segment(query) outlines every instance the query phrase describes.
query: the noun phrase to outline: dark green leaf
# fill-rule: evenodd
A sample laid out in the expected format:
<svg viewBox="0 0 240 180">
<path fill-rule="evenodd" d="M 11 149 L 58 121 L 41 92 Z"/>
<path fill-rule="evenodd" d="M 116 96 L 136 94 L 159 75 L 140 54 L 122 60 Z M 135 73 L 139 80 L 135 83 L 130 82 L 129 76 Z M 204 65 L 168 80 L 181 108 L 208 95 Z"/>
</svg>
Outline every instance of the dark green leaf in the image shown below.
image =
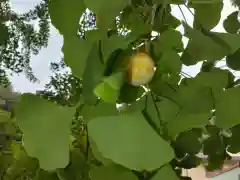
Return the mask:
<svg viewBox="0 0 240 180">
<path fill-rule="evenodd" d="M 239 141 L 240 135 L 240 125 L 237 125 L 232 128 L 231 129 L 232 136 L 231 137 L 229 141 L 229 147 L 227 149 L 229 152 L 234 153 L 239 153 L 240 151 L 240 145 Z"/>
<path fill-rule="evenodd" d="M 133 86 L 128 83 L 124 83 L 124 84 L 121 89 L 120 92 L 120 96 L 119 98 L 120 102 L 129 103 L 137 101 L 135 100 L 139 98 L 140 98 L 145 91 L 142 87 L 137 87 Z"/>
<path fill-rule="evenodd" d="M 86 168 L 87 166 L 84 155 L 81 153 L 79 149 L 75 148 L 71 150 L 70 157 L 70 163 L 66 168 L 62 169 L 59 169 L 57 172 L 58 177 L 59 175 L 59 179 L 70 180 L 81 180 L 82 178 L 82 174 Z"/>
<path fill-rule="evenodd" d="M 163 53 L 158 63 L 157 64 L 157 71 L 160 71 L 162 73 L 172 73 L 177 74 L 181 71 L 182 65 L 182 61 L 181 63 L 180 57 L 177 53 L 176 51 L 170 50 L 172 51 L 167 51 L 163 52 Z"/>
<path fill-rule="evenodd" d="M 103 65 L 101 62 L 99 55 L 99 49 L 98 42 L 95 42 L 92 47 L 88 57 L 87 60 L 86 67 L 84 71 L 83 78 L 83 93 L 84 101 L 89 104 L 95 104 L 97 99 L 97 97 L 95 96 L 93 91 L 97 84 L 100 82 L 103 75 L 104 69 Z"/>
<path fill-rule="evenodd" d="M 103 24 L 103 27 L 106 28 L 113 22 L 115 17 L 119 14 L 122 9 L 129 4 L 129 0 L 120 0 L 116 1 L 108 0 L 97 0 L 99 1 L 91 0 L 84 0 L 86 7 L 88 8 L 92 11 L 97 14 L 97 22 L 98 20 L 99 24 Z"/>
<path fill-rule="evenodd" d="M 91 180 L 138 180 L 138 178 L 129 170 L 119 165 L 113 164 L 108 164 L 110 165 L 98 167 L 91 170 L 90 172 L 90 176 Z"/>
<path fill-rule="evenodd" d="M 144 118 L 140 113 L 132 113 L 134 114 L 106 117 L 98 117 L 89 122 L 88 127 L 89 132 L 89 136 L 93 139 L 97 146 L 99 151 L 105 158 L 110 159 L 114 162 L 118 164 L 122 165 L 130 169 L 141 171 L 144 170 L 153 170 L 158 168 L 164 164 L 170 161 L 174 156 L 173 150 L 170 145 L 159 136 L 148 124 Z"/>
<path fill-rule="evenodd" d="M 236 11 L 234 12 L 233 12 L 224 20 L 223 25 L 225 30 L 229 33 L 231 33 L 236 34 L 240 28 L 240 23 L 238 19 L 238 13 L 240 12 Z"/>
<path fill-rule="evenodd" d="M 82 14 L 85 10 L 84 0 L 73 0 L 70 2 L 68 2 L 64 0 L 53 0 L 49 1 L 49 11 L 51 19 L 52 24 L 54 25 L 56 29 L 58 29 L 61 34 L 67 35 L 72 34 L 70 35 L 75 35 L 77 32 L 79 28 L 79 24 L 80 18 Z"/>
<path fill-rule="evenodd" d="M 20 103 L 16 107 L 16 113 L 17 121 L 24 135 L 24 146 L 27 152 L 30 156 L 38 158 L 41 168 L 48 170 L 53 170 L 57 168 L 64 168 L 69 162 L 69 135 L 72 117 L 75 111 L 75 108 L 62 107 L 47 101 L 31 94 L 22 95 Z"/>
<path fill-rule="evenodd" d="M 226 57 L 226 62 L 228 67 L 234 70 L 240 70 L 240 49 L 238 49 L 235 53 L 230 55 Z"/>
<path fill-rule="evenodd" d="M 59 180 L 56 173 L 52 173 L 39 169 L 36 176 L 32 179 L 34 180 Z"/>
<path fill-rule="evenodd" d="M 176 139 L 176 143 L 177 149 L 190 154 L 195 154 L 199 153 L 202 147 L 202 145 L 200 141 L 199 140 L 200 137 L 199 136 L 194 130 L 189 130 L 191 131 L 188 131 L 180 133 Z"/>
<path fill-rule="evenodd" d="M 153 177 L 153 178 L 150 179 L 152 180 L 166 179 L 171 180 L 179 180 L 179 179 L 175 172 L 170 165 L 166 165 L 161 168 L 160 169 Z"/>
</svg>

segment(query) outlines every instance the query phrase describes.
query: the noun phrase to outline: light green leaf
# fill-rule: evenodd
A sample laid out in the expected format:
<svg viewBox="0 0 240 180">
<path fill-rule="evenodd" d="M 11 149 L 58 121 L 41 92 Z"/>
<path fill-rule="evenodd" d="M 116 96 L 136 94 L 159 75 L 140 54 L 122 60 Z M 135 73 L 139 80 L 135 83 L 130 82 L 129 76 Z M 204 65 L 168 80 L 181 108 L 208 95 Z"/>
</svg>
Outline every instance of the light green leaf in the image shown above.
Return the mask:
<svg viewBox="0 0 240 180">
<path fill-rule="evenodd" d="M 184 48 L 183 47 L 182 36 L 180 32 L 172 29 L 168 29 L 161 34 L 159 39 L 154 43 L 154 53 L 158 55 L 159 53 L 171 50 L 174 50 L 183 51 Z"/>
<path fill-rule="evenodd" d="M 240 23 L 238 19 L 238 13 L 240 12 L 236 11 L 234 12 L 233 12 L 229 15 L 228 16 L 224 21 L 223 24 L 223 26 L 226 32 L 236 34 L 240 28 Z"/>
<path fill-rule="evenodd" d="M 173 180 L 180 180 L 173 169 L 172 168 L 168 163 L 167 165 L 166 165 L 161 168 L 160 169 L 151 179 L 152 180 L 158 180 L 162 179 Z"/>
<path fill-rule="evenodd" d="M 153 170 L 158 168 L 164 164 L 170 161 L 174 156 L 173 150 L 170 145 L 159 136 L 149 125 L 140 112 L 127 115 L 114 116 L 108 117 L 98 117 L 94 119 L 88 123 L 89 136 L 93 139 L 97 146 L 99 151 L 104 157 L 111 160 L 116 163 L 131 169 L 140 171 L 145 170 Z"/>
<path fill-rule="evenodd" d="M 69 136 L 72 117 L 75 111 L 75 108 L 62 107 L 36 96 L 32 94 L 23 94 L 21 98 L 20 102 L 16 107 L 16 115 L 17 121 L 24 135 L 23 140 L 25 148 L 29 156 L 35 157 L 39 160 L 41 168 L 48 170 L 53 170 L 57 168 L 63 168 L 68 164 L 69 160 Z"/>
<path fill-rule="evenodd" d="M 87 60 L 85 69 L 83 75 L 83 94 L 84 102 L 88 104 L 92 105 L 96 103 L 97 98 L 94 93 L 94 89 L 98 83 L 100 83 L 102 76 L 103 76 L 104 68 L 103 64 L 101 62 L 99 55 L 99 49 L 98 42 L 94 42 L 88 57 Z"/>
<path fill-rule="evenodd" d="M 160 71 L 162 73 L 168 73 L 166 74 L 172 73 L 176 74 L 180 73 L 182 67 L 182 63 L 180 59 L 180 57 L 176 51 L 172 50 L 168 51 L 163 52 L 161 57 L 157 64 L 157 71 Z"/>
<path fill-rule="evenodd" d="M 94 94 L 98 97 L 99 97 L 104 101 L 110 103 L 116 103 L 117 99 L 118 101 L 119 93 L 120 93 L 119 90 L 112 88 L 108 83 L 104 82 L 103 82 L 96 86 L 96 88 L 94 90 Z"/>
<path fill-rule="evenodd" d="M 120 90 L 124 82 L 125 74 L 122 72 L 118 72 L 108 77 L 104 78 L 103 82 L 98 85 L 94 90 L 95 95 L 99 97 L 103 100 L 107 102 L 116 102 L 118 99 L 120 92 Z"/>
<path fill-rule="evenodd" d="M 70 2 L 63 0 L 50 0 L 48 6 L 52 24 L 54 25 L 56 29 L 58 29 L 60 33 L 65 35 L 70 34 L 75 35 L 77 32 L 79 28 L 79 24 L 80 18 L 82 14 L 85 10 L 84 0 L 71 0 Z"/>
<path fill-rule="evenodd" d="M 194 27 L 198 27 L 201 26 L 201 27 L 206 29 L 209 30 L 213 29 L 219 22 L 221 17 L 221 12 L 223 8 L 223 2 L 221 1 L 216 1 L 216 2 L 205 4 L 193 4 L 192 7 L 193 7 L 195 11 L 194 22 Z M 209 18 L 210 17 L 212 18 Z"/>
<path fill-rule="evenodd" d="M 90 176 L 91 180 L 138 180 L 138 178 L 129 170 L 119 165 L 114 164 L 110 164 L 106 166 L 97 167 L 91 170 L 90 172 Z"/>
<path fill-rule="evenodd" d="M 209 113 L 188 113 L 179 113 L 174 119 L 167 124 L 168 134 L 171 137 L 175 138 L 179 133 L 189 130 L 193 128 L 202 128 L 208 123 L 209 119 Z"/>
<path fill-rule="evenodd" d="M 218 97 L 216 100 L 216 119 L 215 121 L 217 126 L 221 128 L 230 128 L 240 123 L 240 115 L 239 111 L 240 103 L 240 88 L 238 87 L 234 87 L 236 88 L 232 88 L 228 89 L 220 95 Z"/>
<path fill-rule="evenodd" d="M 110 86 L 114 89 L 119 90 L 122 86 L 124 82 L 125 74 L 124 72 L 118 72 L 116 73 L 111 75 L 111 76 L 104 78 L 103 82 L 104 80 L 104 82 L 109 84 L 109 86 Z"/>
<path fill-rule="evenodd" d="M 85 40 L 82 40 L 76 35 L 72 36 L 64 36 L 64 44 L 62 48 L 62 51 L 64 55 L 64 61 L 71 69 L 74 75 L 78 77 L 79 78 L 81 78 L 84 71 L 86 62 L 89 54 L 92 47 L 92 45 L 89 41 Z"/>
</svg>

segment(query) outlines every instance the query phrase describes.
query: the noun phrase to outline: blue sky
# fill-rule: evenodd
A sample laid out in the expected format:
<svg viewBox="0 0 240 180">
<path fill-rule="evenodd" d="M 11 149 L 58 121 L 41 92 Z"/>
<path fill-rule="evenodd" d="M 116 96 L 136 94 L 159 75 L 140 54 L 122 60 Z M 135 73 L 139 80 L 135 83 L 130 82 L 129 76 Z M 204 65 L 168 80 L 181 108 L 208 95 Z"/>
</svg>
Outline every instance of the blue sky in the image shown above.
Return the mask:
<svg viewBox="0 0 240 180">
<path fill-rule="evenodd" d="M 52 25 L 51 28 L 51 36 L 49 40 L 49 44 L 47 48 L 42 49 L 38 55 L 32 56 L 31 61 L 31 66 L 35 75 L 40 81 L 39 83 L 32 83 L 26 78 L 24 74 L 18 75 L 12 75 L 11 79 L 13 86 L 16 91 L 25 92 L 33 92 L 43 89 L 45 84 L 49 81 L 49 77 L 53 74 L 50 70 L 50 62 L 56 62 L 60 60 L 62 56 L 61 49 L 63 41 L 62 37 Z M 17 12 L 23 13 L 34 7 L 41 0 L 10 0 L 13 9 Z M 224 0 L 224 8 L 222 12 L 222 17 L 221 22 L 218 26 L 213 29 L 214 31 L 223 32 L 224 30 L 222 26 L 222 22 L 226 16 L 235 10 L 230 4 L 230 0 Z M 195 65 L 197 66 L 187 67 L 183 67 L 183 71 L 193 76 L 194 76 L 199 72 L 200 64 Z M 184 13 L 187 20 L 189 24 L 192 24 L 193 18 L 189 11 L 182 7 Z M 173 15 L 182 20 L 183 20 L 182 15 L 179 10 L 178 7 L 174 7 L 172 11 Z M 179 27 L 179 30 L 182 31 L 182 27 Z M 184 40 L 184 44 L 188 41 Z"/>
</svg>

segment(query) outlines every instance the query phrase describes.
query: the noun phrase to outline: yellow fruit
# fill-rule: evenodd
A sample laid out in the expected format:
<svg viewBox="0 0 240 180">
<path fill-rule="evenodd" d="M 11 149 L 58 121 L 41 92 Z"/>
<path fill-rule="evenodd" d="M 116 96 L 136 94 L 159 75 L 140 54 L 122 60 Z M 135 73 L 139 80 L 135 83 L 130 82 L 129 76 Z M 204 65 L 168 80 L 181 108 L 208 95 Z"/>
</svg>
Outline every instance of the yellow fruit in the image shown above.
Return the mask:
<svg viewBox="0 0 240 180">
<path fill-rule="evenodd" d="M 134 86 L 140 86 L 149 83 L 152 79 L 154 75 L 155 71 L 154 60 L 153 62 L 152 58 L 145 53 L 143 52 L 139 52 L 130 58 L 128 66 L 128 79 L 130 84 Z"/>
</svg>

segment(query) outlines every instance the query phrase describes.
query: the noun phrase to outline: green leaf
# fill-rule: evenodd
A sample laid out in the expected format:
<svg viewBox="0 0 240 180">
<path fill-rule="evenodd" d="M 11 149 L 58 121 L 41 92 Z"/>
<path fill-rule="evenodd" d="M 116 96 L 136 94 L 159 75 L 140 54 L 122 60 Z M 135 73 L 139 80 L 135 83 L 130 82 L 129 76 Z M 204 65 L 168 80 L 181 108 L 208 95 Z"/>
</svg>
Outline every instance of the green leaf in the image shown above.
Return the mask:
<svg viewBox="0 0 240 180">
<path fill-rule="evenodd" d="M 102 163 L 102 164 L 107 165 L 112 163 L 112 161 L 103 157 L 101 153 L 99 151 L 97 147 L 95 141 L 90 138 L 89 137 L 89 141 L 91 148 L 92 152 L 95 158 Z"/>
<path fill-rule="evenodd" d="M 240 106 L 240 88 L 238 87 L 234 87 L 236 88 L 230 88 L 221 93 L 216 100 L 216 124 L 218 127 L 227 129 L 239 124 L 240 120 L 240 115 L 238 107 Z"/>
<path fill-rule="evenodd" d="M 96 86 L 96 88 L 94 90 L 94 94 L 98 97 L 99 97 L 104 101 L 110 103 L 116 103 L 117 99 L 118 101 L 119 94 L 119 90 L 117 90 L 111 87 L 108 83 L 104 82 L 103 82 Z"/>
<path fill-rule="evenodd" d="M 59 180 L 56 173 L 52 173 L 39 169 L 36 176 L 32 179 L 35 180 L 44 180 L 42 179 L 49 180 Z"/>
<path fill-rule="evenodd" d="M 153 30 L 158 32 L 162 32 L 161 33 L 168 29 L 176 29 L 180 24 L 181 26 L 181 23 L 176 17 L 171 14 L 171 8 L 172 7 L 168 6 L 165 11 L 163 16 L 161 13 L 161 11 L 159 11 L 156 13 L 154 22 L 153 26 Z"/>
<path fill-rule="evenodd" d="M 57 174 L 59 177 L 59 179 L 68 180 L 81 180 L 82 178 L 82 174 L 86 168 L 87 167 L 85 158 L 83 154 L 82 154 L 78 148 L 75 148 L 71 150 L 70 156 L 70 160 L 71 160 L 69 164 L 66 168 L 57 170 Z"/>
<path fill-rule="evenodd" d="M 213 102 L 210 88 L 193 84 L 189 84 L 188 86 L 181 86 L 177 94 L 175 99 L 181 108 L 182 113 L 183 112 L 198 113 L 209 113 L 213 108 Z"/>
<path fill-rule="evenodd" d="M 227 70 L 217 69 L 219 68 L 215 68 L 208 72 L 201 72 L 196 76 L 195 81 L 200 85 L 201 85 L 215 89 L 221 89 L 226 88 L 229 82 L 228 77 L 229 75 Z"/>
<path fill-rule="evenodd" d="M 126 82 L 127 83 L 124 83 L 120 91 L 120 95 L 119 98 L 120 102 L 129 103 L 135 102 L 136 100 L 142 96 L 145 91 L 143 87 L 139 87 L 133 86 L 130 84 Z"/>
<path fill-rule="evenodd" d="M 171 180 L 180 180 L 176 174 L 175 172 L 170 165 L 166 165 L 161 168 L 160 169 L 151 179 L 152 180 L 166 179 Z"/>
<path fill-rule="evenodd" d="M 226 32 L 236 34 L 240 28 L 240 23 L 238 19 L 238 13 L 240 12 L 236 11 L 234 12 L 233 12 L 229 15 L 228 16 L 224 21 L 223 24 L 223 26 Z"/>
<path fill-rule="evenodd" d="M 84 105 L 81 111 L 80 110 L 80 115 L 83 116 L 84 121 L 86 124 L 91 120 L 95 118 L 101 116 L 99 117 L 110 116 L 114 116 L 118 114 L 117 107 L 116 109 L 116 104 L 109 103 L 103 102 L 105 101 L 100 101 L 96 106 L 92 106 L 85 104 Z"/>
<path fill-rule="evenodd" d="M 82 78 L 82 77 L 85 67 L 86 62 L 92 47 L 92 44 L 88 42 L 90 41 L 84 40 L 82 40 L 76 35 L 72 36 L 64 36 L 64 44 L 62 48 L 62 51 L 64 55 L 64 61 L 71 69 L 74 75 L 78 77 L 78 78 Z"/>
<path fill-rule="evenodd" d="M 104 62 L 106 62 L 111 53 L 115 51 L 113 50 L 120 49 L 125 49 L 127 48 L 129 43 L 130 43 L 131 39 L 128 40 L 127 38 L 123 36 L 119 36 L 115 35 L 116 36 L 111 36 L 110 38 L 106 38 L 102 40 L 102 50 L 104 58 Z"/>
<path fill-rule="evenodd" d="M 69 160 L 69 136 L 70 128 L 72 117 L 75 111 L 75 108 L 62 107 L 36 96 L 32 94 L 23 94 L 21 98 L 20 102 L 16 107 L 16 115 L 17 121 L 24 135 L 23 139 L 25 149 L 30 156 L 38 158 L 41 168 L 48 170 L 53 170 L 57 168 L 63 168 L 68 164 Z"/>
<path fill-rule="evenodd" d="M 124 82 L 125 74 L 122 72 L 118 72 L 108 77 L 104 78 L 103 82 L 98 85 L 94 90 L 95 95 L 99 97 L 103 100 L 107 102 L 111 102 L 113 103 L 117 101 L 120 93 L 120 90 Z"/>
<path fill-rule="evenodd" d="M 209 119 L 209 114 L 207 113 L 197 113 L 193 114 L 189 113 L 179 113 L 172 121 L 167 124 L 167 127 L 169 136 L 174 138 L 180 133 L 189 130 L 193 128 L 202 128 L 208 123 Z"/>
<path fill-rule="evenodd" d="M 64 0 L 50 0 L 48 6 L 52 24 L 54 25 L 56 29 L 58 29 L 60 33 L 65 35 L 70 34 L 75 35 L 77 32 L 79 28 L 79 24 L 80 18 L 85 9 L 84 1 L 82 0 L 73 0 L 70 2 L 68 2 Z"/>
<path fill-rule="evenodd" d="M 193 7 L 195 11 L 194 22 L 194 26 L 195 28 L 200 26 L 201 27 L 206 29 L 209 30 L 213 29 L 219 23 L 221 16 L 221 12 L 223 8 L 223 2 L 221 1 L 216 1 L 216 2 L 204 4 L 193 4 L 192 7 Z M 191 4 L 191 1 L 190 2 Z M 209 18 L 210 17 L 212 18 Z"/>
<path fill-rule="evenodd" d="M 90 176 L 91 180 L 138 180 L 138 178 L 129 170 L 125 168 L 120 166 L 121 165 L 112 164 L 108 164 L 110 165 L 98 167 L 91 170 L 90 172 Z"/>
<path fill-rule="evenodd" d="M 8 39 L 9 38 L 9 34 L 8 29 L 6 25 L 0 22 L 0 33 L 1 31 L 0 38 L 0 45 L 4 45 Z"/>
<path fill-rule="evenodd" d="M 157 71 L 160 71 L 162 73 L 176 73 L 174 74 L 180 73 L 182 67 L 182 63 L 180 59 L 180 57 L 176 51 L 170 50 L 172 51 L 167 51 L 163 52 L 161 57 L 158 63 L 157 64 Z"/>
<path fill-rule="evenodd" d="M 83 75 L 83 95 L 84 101 L 88 104 L 92 105 L 96 103 L 97 98 L 94 93 L 94 89 L 99 82 L 100 84 L 101 79 L 103 75 L 104 68 L 99 56 L 99 52 L 98 47 L 99 49 L 98 42 L 94 42 L 88 57 L 87 60 L 86 66 Z"/>
<path fill-rule="evenodd" d="M 225 55 L 227 55 L 228 50 L 225 49 L 213 41 L 210 37 L 206 36 L 200 31 L 192 29 L 186 26 L 185 27 L 185 32 L 186 34 L 190 39 L 186 48 L 182 55 L 181 59 L 184 64 L 187 65 L 193 65 L 200 61 L 204 60 L 213 61 L 222 59 Z"/>
<path fill-rule="evenodd" d="M 190 38 L 189 42 L 185 50 L 182 55 L 181 59 L 185 65 L 193 65 L 200 61 L 204 60 L 213 61 L 219 60 L 230 54 L 232 54 L 237 51 L 240 47 L 239 40 L 240 42 L 240 35 L 234 34 L 225 33 L 209 32 L 203 30 L 201 31 L 195 30 L 190 28 L 189 26 L 185 25 L 185 35 Z"/>
<path fill-rule="evenodd" d="M 232 128 L 231 129 L 232 136 L 231 137 L 229 140 L 229 148 L 228 146 L 227 151 L 232 153 L 236 153 L 236 154 L 240 152 L 240 143 L 239 145 L 240 130 L 239 132 L 240 125 L 237 125 Z"/>
<path fill-rule="evenodd" d="M 164 99 L 157 103 L 157 107 L 158 106 L 160 112 L 161 118 L 164 122 L 168 123 L 175 118 L 177 114 L 180 110 L 180 105 L 177 104 L 177 103 L 167 99 Z"/>
<path fill-rule="evenodd" d="M 228 67 L 234 70 L 240 70 L 240 47 L 235 53 L 230 55 L 226 57 L 226 63 Z"/>
<path fill-rule="evenodd" d="M 174 157 L 174 153 L 170 145 L 159 136 L 148 124 L 144 118 L 141 113 L 133 113 L 128 115 L 113 116 L 109 117 L 98 117 L 89 122 L 88 125 L 89 136 L 93 139 L 97 146 L 99 150 L 105 158 L 109 159 L 116 163 L 131 169 L 140 171 L 145 170 L 153 170 L 158 168 L 164 164 L 170 161 Z"/>
<path fill-rule="evenodd" d="M 155 41 L 154 46 L 154 51 L 156 55 L 159 55 L 159 53 L 171 50 L 175 50 L 182 51 L 185 49 L 183 47 L 182 36 L 180 32 L 173 29 L 169 29 L 165 31 L 160 35 L 160 38 Z"/>
<path fill-rule="evenodd" d="M 122 9 L 129 4 L 129 0 L 120 0 L 116 1 L 108 0 L 97 0 L 99 1 L 91 0 L 84 0 L 86 7 L 90 9 L 92 11 L 97 14 L 97 20 L 99 17 L 99 23 L 103 23 L 105 28 L 111 24 L 110 22 L 113 22 L 115 17 L 119 14 Z"/>
<path fill-rule="evenodd" d="M 179 150 L 181 151 L 190 154 L 195 154 L 199 153 L 202 147 L 202 145 L 199 139 L 199 134 L 198 134 L 193 130 L 189 130 L 191 131 L 186 131 L 179 134 L 176 139 L 176 145 L 178 152 Z"/>
</svg>

